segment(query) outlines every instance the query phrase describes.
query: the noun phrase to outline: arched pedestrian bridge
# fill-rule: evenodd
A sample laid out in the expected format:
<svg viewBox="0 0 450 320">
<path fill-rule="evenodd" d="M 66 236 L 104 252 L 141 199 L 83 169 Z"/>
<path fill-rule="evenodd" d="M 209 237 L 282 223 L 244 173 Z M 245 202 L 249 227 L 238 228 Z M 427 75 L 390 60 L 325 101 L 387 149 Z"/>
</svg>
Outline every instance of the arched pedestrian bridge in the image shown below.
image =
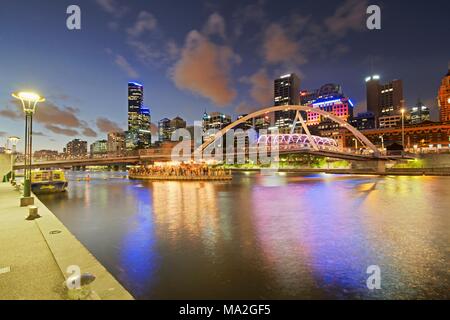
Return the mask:
<svg viewBox="0 0 450 320">
<path fill-rule="evenodd" d="M 276 134 L 261 135 L 258 139 L 258 143 L 276 143 L 280 153 L 296 150 L 296 147 L 300 151 L 326 156 L 343 159 L 363 160 L 374 159 L 386 159 L 386 157 L 381 156 L 380 152 L 374 144 L 358 130 L 342 119 L 332 114 L 322 110 L 308 106 L 300 105 L 288 105 L 284 106 L 273 106 L 256 111 L 235 121 L 216 133 L 214 137 L 203 143 L 196 151 L 203 154 L 216 141 L 220 140 L 227 132 L 252 119 L 260 117 L 272 112 L 283 111 L 296 111 L 296 115 L 294 121 L 290 134 Z M 352 133 L 355 138 L 359 143 L 360 148 L 353 153 L 345 152 L 342 147 L 338 145 L 334 139 L 312 135 L 306 123 L 301 114 L 302 111 L 319 114 L 325 118 L 335 122 Z M 295 129 L 298 124 L 302 127 L 304 133 L 300 134 L 295 134 Z"/>
</svg>

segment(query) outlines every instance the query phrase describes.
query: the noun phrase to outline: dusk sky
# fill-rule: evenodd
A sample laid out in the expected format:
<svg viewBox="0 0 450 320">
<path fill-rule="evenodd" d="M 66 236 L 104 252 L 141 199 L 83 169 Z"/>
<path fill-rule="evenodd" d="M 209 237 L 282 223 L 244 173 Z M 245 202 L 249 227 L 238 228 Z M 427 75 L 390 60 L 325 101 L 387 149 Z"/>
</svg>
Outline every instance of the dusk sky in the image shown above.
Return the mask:
<svg viewBox="0 0 450 320">
<path fill-rule="evenodd" d="M 188 1 L 100 0 L 18 0 L 2 2 L 0 13 L 0 145 L 5 145 L 7 135 L 23 136 L 24 119 L 10 95 L 16 90 L 35 90 L 48 99 L 38 107 L 35 119 L 34 149 L 53 149 L 61 151 L 64 145 L 74 137 L 92 141 L 105 138 L 108 130 L 126 130 L 127 112 L 127 81 L 140 81 L 144 86 L 145 105 L 150 108 L 153 124 L 165 117 L 172 118 L 179 115 L 191 123 L 200 119 L 204 110 L 225 112 L 233 116 L 273 104 L 273 79 L 285 73 L 295 72 L 301 77 L 301 89 L 315 89 L 326 83 L 340 83 L 345 93 L 358 105 L 357 112 L 365 109 L 365 76 L 379 74 L 382 80 L 403 79 L 407 107 L 412 106 L 420 98 L 437 113 L 436 99 L 439 83 L 447 71 L 450 55 L 449 1 L 372 1 L 382 9 L 382 30 L 371 31 L 366 28 L 366 9 L 370 2 L 363 0 L 332 1 L 328 0 L 295 1 L 271 0 L 232 1 L 192 0 Z M 82 30 L 71 31 L 66 28 L 66 8 L 73 3 L 81 7 Z"/>
</svg>

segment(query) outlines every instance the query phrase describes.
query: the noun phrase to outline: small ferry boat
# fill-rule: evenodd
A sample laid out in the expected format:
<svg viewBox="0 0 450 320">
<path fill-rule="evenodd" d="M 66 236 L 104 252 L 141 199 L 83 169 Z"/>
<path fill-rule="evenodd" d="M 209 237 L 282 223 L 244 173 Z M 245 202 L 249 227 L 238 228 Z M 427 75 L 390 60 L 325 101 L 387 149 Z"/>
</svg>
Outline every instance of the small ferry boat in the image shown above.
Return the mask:
<svg viewBox="0 0 450 320">
<path fill-rule="evenodd" d="M 68 183 L 62 170 L 38 170 L 31 172 L 31 186 L 32 192 L 36 194 L 50 193 L 63 192 L 67 190 Z"/>
</svg>

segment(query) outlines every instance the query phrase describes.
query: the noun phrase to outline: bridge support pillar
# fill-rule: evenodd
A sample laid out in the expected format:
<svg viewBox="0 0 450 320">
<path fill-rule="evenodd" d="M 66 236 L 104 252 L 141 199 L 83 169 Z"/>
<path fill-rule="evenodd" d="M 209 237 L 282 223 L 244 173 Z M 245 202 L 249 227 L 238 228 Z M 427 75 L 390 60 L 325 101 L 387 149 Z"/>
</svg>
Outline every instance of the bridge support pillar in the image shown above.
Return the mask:
<svg viewBox="0 0 450 320">
<path fill-rule="evenodd" d="M 377 173 L 382 174 L 384 174 L 386 171 L 386 161 L 378 160 L 376 161 L 377 165 Z"/>
<path fill-rule="evenodd" d="M 367 161 L 356 161 L 352 162 L 352 166 L 351 166 L 353 170 L 362 171 L 373 172 L 379 174 L 384 174 L 386 171 L 386 161 L 380 160 L 369 160 Z"/>
</svg>

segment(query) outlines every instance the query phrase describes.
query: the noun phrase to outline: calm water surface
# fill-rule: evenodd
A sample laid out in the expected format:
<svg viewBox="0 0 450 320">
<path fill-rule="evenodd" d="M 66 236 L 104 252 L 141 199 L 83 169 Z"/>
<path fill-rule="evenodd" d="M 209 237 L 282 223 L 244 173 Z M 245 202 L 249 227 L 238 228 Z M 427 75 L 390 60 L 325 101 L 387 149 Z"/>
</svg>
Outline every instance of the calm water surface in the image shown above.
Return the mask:
<svg viewBox="0 0 450 320">
<path fill-rule="evenodd" d="M 121 178 L 125 173 L 90 173 L 92 181 L 76 181 L 87 173 L 70 172 L 69 192 L 59 195 L 48 195 L 39 197 L 127 289 L 138 299 L 228 299 L 337 299 L 360 298 L 369 299 L 450 298 L 450 177 L 388 177 L 278 174 L 274 176 L 263 176 L 257 173 L 236 174 L 232 182 L 151 182 L 131 181 Z M 371 291 L 366 288 L 367 268 L 370 264 L 381 267 L 381 290 Z"/>
</svg>

